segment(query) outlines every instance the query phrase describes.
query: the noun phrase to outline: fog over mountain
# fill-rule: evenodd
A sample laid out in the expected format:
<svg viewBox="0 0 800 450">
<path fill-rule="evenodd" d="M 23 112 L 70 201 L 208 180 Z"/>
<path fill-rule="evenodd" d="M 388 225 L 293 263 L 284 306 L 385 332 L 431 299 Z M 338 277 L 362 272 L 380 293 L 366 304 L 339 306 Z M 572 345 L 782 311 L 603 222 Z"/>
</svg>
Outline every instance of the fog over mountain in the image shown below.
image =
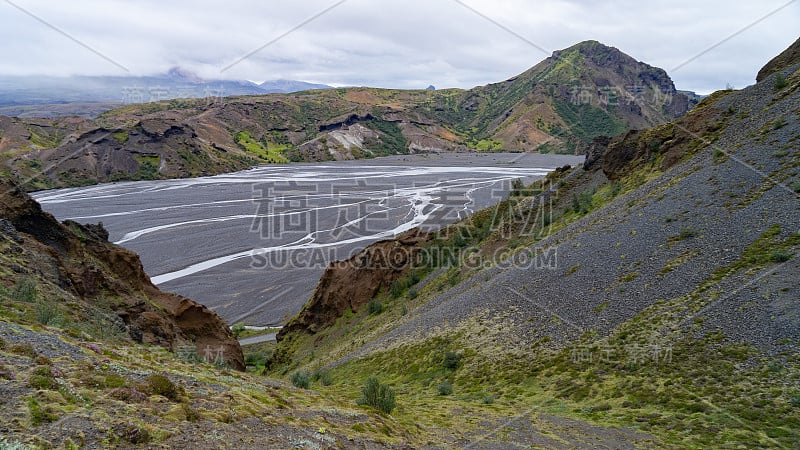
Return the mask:
<svg viewBox="0 0 800 450">
<path fill-rule="evenodd" d="M 800 6 L 795 2 L 768 0 L 760 2 L 687 1 L 658 1 L 642 4 L 625 1 L 591 2 L 576 0 L 549 0 L 533 3 L 517 0 L 485 0 L 426 2 L 420 0 L 371 2 L 366 0 L 281 2 L 239 1 L 232 5 L 207 1 L 141 2 L 102 1 L 50 2 L 42 0 L 17 0 L 0 4 L 0 38 L 5 44 L 0 49 L 0 75 L 53 75 L 154 76 L 179 65 L 207 79 L 256 80 L 288 79 L 338 85 L 396 88 L 453 87 L 470 88 L 520 73 L 553 51 L 591 38 L 622 49 L 670 73 L 678 88 L 707 94 L 729 83 L 739 88 L 752 83 L 752 72 L 795 40 L 787 30 L 800 30 Z"/>
<path fill-rule="evenodd" d="M 325 89 L 331 86 L 292 80 L 278 80 L 266 81 L 259 84 L 249 81 L 204 79 L 192 72 L 175 66 L 164 74 L 152 76 L 79 76 L 62 77 L 52 76 L 0 76 L 0 106 L 98 102 L 131 104 L 157 101 L 178 98 L 213 98 L 236 95 L 255 95 L 271 93 L 288 93 L 312 89 Z"/>
</svg>

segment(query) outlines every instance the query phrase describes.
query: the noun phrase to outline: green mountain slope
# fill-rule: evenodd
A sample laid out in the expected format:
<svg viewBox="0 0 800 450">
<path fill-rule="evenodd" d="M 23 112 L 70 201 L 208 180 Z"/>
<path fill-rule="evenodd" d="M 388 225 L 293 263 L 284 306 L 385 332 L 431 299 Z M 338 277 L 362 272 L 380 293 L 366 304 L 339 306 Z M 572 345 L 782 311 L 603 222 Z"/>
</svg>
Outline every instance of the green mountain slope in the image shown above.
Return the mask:
<svg viewBox="0 0 800 450">
<path fill-rule="evenodd" d="M 606 46 L 596 41 L 585 41 L 560 51 L 523 73 L 504 82 L 473 89 L 465 93 L 460 100 L 461 116 L 451 118 L 453 125 L 473 138 L 495 140 L 508 149 L 534 150 L 545 144 L 573 148 L 599 135 L 615 135 L 627 129 L 641 129 L 673 119 L 688 110 L 687 97 L 677 92 L 665 71 L 637 61 L 615 48 Z"/>
</svg>

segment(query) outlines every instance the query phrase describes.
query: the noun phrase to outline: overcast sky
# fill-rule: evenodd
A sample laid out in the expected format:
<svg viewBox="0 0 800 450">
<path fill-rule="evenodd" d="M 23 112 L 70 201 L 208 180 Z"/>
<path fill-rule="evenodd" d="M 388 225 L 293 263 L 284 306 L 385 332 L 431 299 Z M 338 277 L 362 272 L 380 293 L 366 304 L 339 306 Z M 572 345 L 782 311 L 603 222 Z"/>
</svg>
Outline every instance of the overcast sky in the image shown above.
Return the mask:
<svg viewBox="0 0 800 450">
<path fill-rule="evenodd" d="M 380 0 L 211 1 L 207 0 L 65 1 L 39 0 L 0 0 L 0 74 L 103 75 L 137 75 L 163 73 L 177 65 L 209 79 L 245 79 L 255 81 L 285 78 L 339 85 L 364 85 L 395 88 L 468 87 L 504 80 L 527 69 L 557 50 L 591 38 L 616 47 L 635 58 L 667 70 L 679 88 L 708 93 L 729 84 L 739 88 L 753 83 L 758 68 L 797 39 L 800 28 L 800 1 L 674 0 L 670 1 L 506 0 Z"/>
</svg>

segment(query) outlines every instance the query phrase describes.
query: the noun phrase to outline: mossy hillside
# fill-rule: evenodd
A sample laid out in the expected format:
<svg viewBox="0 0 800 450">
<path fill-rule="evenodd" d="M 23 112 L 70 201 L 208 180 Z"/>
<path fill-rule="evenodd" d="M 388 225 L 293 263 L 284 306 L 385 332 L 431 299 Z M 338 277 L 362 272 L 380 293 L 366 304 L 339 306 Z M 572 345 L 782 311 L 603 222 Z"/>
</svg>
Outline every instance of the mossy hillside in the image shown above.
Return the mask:
<svg viewBox="0 0 800 450">
<path fill-rule="evenodd" d="M 282 144 L 276 144 L 271 142 L 265 138 L 260 141 L 253 139 L 248 131 L 242 131 L 235 134 L 234 141 L 238 145 L 245 151 L 269 163 L 288 163 L 289 161 L 281 152 L 292 149 L 290 145 Z"/>
<path fill-rule="evenodd" d="M 64 138 L 66 138 L 66 134 L 56 126 L 52 127 L 48 126 L 39 126 L 32 124 L 26 127 L 30 135 L 29 141 L 30 140 L 33 149 L 45 149 L 57 147 Z"/>
<path fill-rule="evenodd" d="M 312 388 L 327 393 L 342 393 L 345 397 L 358 398 L 360 383 L 371 374 L 377 374 L 397 392 L 398 407 L 392 416 L 400 423 L 426 428 L 457 428 L 466 432 L 479 428 L 466 417 L 512 417 L 530 410 L 577 418 L 601 425 L 634 427 L 655 435 L 666 443 L 682 447 L 705 446 L 728 442 L 760 446 L 793 446 L 800 437 L 796 432 L 800 411 L 791 401 L 798 394 L 790 388 L 800 377 L 800 366 L 796 356 L 778 365 L 748 346 L 726 343 L 720 335 L 708 334 L 701 339 L 687 338 L 655 344 L 631 333 L 641 323 L 650 320 L 646 312 L 627 327 L 598 342 L 590 333 L 580 342 L 559 351 L 541 349 L 535 344 L 509 352 L 509 347 L 493 342 L 492 328 L 502 324 L 475 320 L 424 340 L 400 343 L 360 359 L 350 360 L 330 369 L 332 384 L 328 387 L 311 384 Z M 448 352 L 458 353 L 460 362 L 453 370 L 444 364 Z M 437 392 L 441 383 L 451 383 L 453 394 L 443 397 Z M 656 358 L 653 348 L 660 348 Z"/>
<path fill-rule="evenodd" d="M 4 284 L 17 278 L 10 286 L 0 286 L 0 319 L 31 326 L 42 326 L 56 328 L 77 339 L 102 340 L 113 342 L 130 340 L 124 322 L 113 312 L 119 302 L 111 296 L 97 298 L 94 304 L 89 306 L 75 299 L 73 295 L 54 286 L 34 276 L 10 276 L 2 273 Z"/>
<path fill-rule="evenodd" d="M 14 389 L 10 397 L 3 399 L 10 408 L 4 410 L 3 417 L 16 441 L 41 448 L 70 446 L 69 441 L 80 446 L 100 446 L 106 448 L 122 448 L 142 444 L 172 446 L 186 439 L 211 445 L 215 434 L 220 439 L 244 439 L 251 444 L 289 447 L 304 439 L 317 445 L 336 443 L 353 439 L 391 446 L 400 442 L 423 444 L 424 437 L 392 418 L 357 405 L 354 398 L 299 389 L 258 375 L 226 371 L 213 364 L 182 357 L 161 348 L 124 343 L 105 343 L 81 346 L 80 342 L 55 330 L 22 327 L 0 323 L 5 333 L 28 333 L 30 352 L 23 352 L 20 346 L 6 342 L 0 346 L 0 356 L 5 362 L 0 371 L 5 385 Z M 40 344 L 51 339 L 60 340 L 69 354 L 48 358 L 39 353 Z M 282 436 L 241 431 L 239 424 L 254 420 L 262 423 L 264 432 L 280 428 Z M 99 432 L 82 434 L 73 422 L 78 418 L 88 419 Z M 61 420 L 73 425 L 57 425 Z"/>
<path fill-rule="evenodd" d="M 258 164 L 263 164 L 264 160 L 255 155 L 245 154 L 236 154 L 215 148 L 205 148 L 206 151 L 196 152 L 184 147 L 177 150 L 173 158 L 178 160 L 181 167 L 189 176 L 205 176 L 217 173 L 222 169 L 227 167 L 236 170 L 243 170 Z"/>
<path fill-rule="evenodd" d="M 690 320 L 703 304 L 693 305 L 685 297 L 650 307 L 601 340 L 589 332 L 578 342 L 558 351 L 539 349 L 537 343 L 510 352 L 509 347 L 496 343 L 492 331 L 503 322 L 472 321 L 419 342 L 400 343 L 361 359 L 348 361 L 332 369 L 334 381 L 352 379 L 360 374 L 379 373 L 397 390 L 409 396 L 412 404 L 424 404 L 438 384 L 447 381 L 454 385 L 454 400 L 479 408 L 488 394 L 497 400 L 493 403 L 513 408 L 532 404 L 537 411 L 568 415 L 602 424 L 635 426 L 658 436 L 668 443 L 680 446 L 700 446 L 729 442 L 758 446 L 792 446 L 799 442 L 800 409 L 792 403 L 797 393 L 793 388 L 800 379 L 800 361 L 794 353 L 777 361 L 746 345 L 729 343 L 720 333 L 701 333 L 701 321 Z M 754 242 L 730 269 L 750 270 L 776 263 L 772 254 L 800 246 L 795 233 L 780 241 L 774 226 Z M 451 372 L 442 365 L 447 352 L 458 352 L 461 361 L 457 369 Z M 715 273 L 698 291 L 722 280 Z M 675 323 L 687 322 L 688 329 L 671 333 Z M 674 305 L 671 313 L 664 309 L 665 305 Z M 736 272 L 720 271 L 730 277 Z M 414 415 L 426 414 L 415 410 Z"/>
<path fill-rule="evenodd" d="M 124 144 L 128 141 L 129 137 L 129 131 L 125 130 L 120 130 L 118 131 L 112 132 L 112 137 L 120 144 Z"/>
<path fill-rule="evenodd" d="M 465 92 L 460 100 L 459 109 L 468 113 L 457 116 L 451 118 L 456 129 L 478 141 L 489 137 L 497 117 L 503 116 L 507 111 L 526 97 L 542 83 L 550 86 L 565 85 L 580 75 L 580 69 L 583 65 L 583 56 L 577 51 L 565 51 L 552 66 L 541 64 L 510 80 L 481 87 Z M 438 101 L 445 103 L 452 97 L 452 93 L 440 94 Z"/>
<path fill-rule="evenodd" d="M 160 156 L 156 155 L 134 155 L 135 158 L 138 164 L 138 171 L 135 177 L 136 179 L 145 180 L 154 180 L 160 178 L 159 169 L 161 161 L 160 160 Z"/>
<path fill-rule="evenodd" d="M 615 117 L 607 111 L 601 108 L 588 104 L 581 104 L 577 105 L 565 100 L 557 99 L 554 102 L 556 110 L 567 125 L 570 132 L 585 142 L 591 141 L 594 137 L 601 136 L 615 136 L 627 130 L 627 127 L 622 120 Z M 560 134 L 560 130 L 554 130 L 556 134 Z"/>
<path fill-rule="evenodd" d="M 78 338 L 118 340 L 125 339 L 124 326 L 114 312 L 118 304 L 113 295 L 99 295 L 93 305 L 89 306 L 77 299 L 74 294 L 36 274 L 30 270 L 32 256 L 16 246 L 14 242 L 3 239 L 0 243 L 0 309 L 0 319 L 33 326 L 38 325 L 57 327 Z M 85 241 L 86 237 L 83 231 L 74 224 L 69 227 L 77 238 Z M 93 261 L 98 268 L 103 266 L 100 261 Z"/>
<path fill-rule="evenodd" d="M 380 136 L 378 142 L 366 142 L 366 149 L 372 153 L 372 156 L 383 156 L 395 154 L 405 154 L 409 153 L 407 140 L 403 135 L 399 125 L 395 122 L 380 120 L 372 120 L 367 122 L 366 126 L 378 132 Z"/>
</svg>

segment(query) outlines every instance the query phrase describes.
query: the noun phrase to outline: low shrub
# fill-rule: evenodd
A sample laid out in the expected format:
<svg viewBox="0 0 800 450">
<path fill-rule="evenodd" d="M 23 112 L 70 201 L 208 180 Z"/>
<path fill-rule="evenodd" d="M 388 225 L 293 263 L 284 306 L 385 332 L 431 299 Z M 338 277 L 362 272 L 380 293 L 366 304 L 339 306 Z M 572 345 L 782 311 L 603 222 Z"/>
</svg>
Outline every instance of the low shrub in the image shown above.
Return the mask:
<svg viewBox="0 0 800 450">
<path fill-rule="evenodd" d="M 0 362 L 0 380 L 14 380 L 16 376 L 13 370 L 9 367 Z"/>
<path fill-rule="evenodd" d="M 104 384 L 106 388 L 118 388 L 122 387 L 126 385 L 126 379 L 120 375 L 114 374 L 110 374 L 105 377 Z"/>
<path fill-rule="evenodd" d="M 78 328 L 99 340 L 104 341 L 121 341 L 127 338 L 129 331 L 123 320 L 115 314 L 110 314 L 100 310 L 92 308 L 87 314 L 86 320 L 82 321 Z"/>
<path fill-rule="evenodd" d="M 391 284 L 389 289 L 391 297 L 393 298 L 397 298 L 401 296 L 403 292 L 404 288 L 403 283 L 399 280 L 397 280 Z"/>
<path fill-rule="evenodd" d="M 686 239 L 694 237 L 698 234 L 697 233 L 693 228 L 689 227 L 684 227 L 680 232 L 678 236 L 681 240 Z"/>
<path fill-rule="evenodd" d="M 37 285 L 34 279 L 26 277 L 17 281 L 11 295 L 12 300 L 19 302 L 25 302 L 32 303 L 36 301 L 37 295 Z"/>
<path fill-rule="evenodd" d="M 31 417 L 31 423 L 36 426 L 47 422 L 47 423 L 56 421 L 58 418 L 57 414 L 53 412 L 51 408 L 41 406 L 35 398 L 31 397 L 28 401 L 28 407 Z"/>
<path fill-rule="evenodd" d="M 524 189 L 525 191 L 525 186 L 522 179 L 514 179 L 511 184 L 511 189 L 510 196 L 513 197 L 522 196 L 525 194 Z"/>
<path fill-rule="evenodd" d="M 270 358 L 271 352 L 267 350 L 259 349 L 260 350 L 250 351 L 245 354 L 245 365 L 259 368 L 263 368 L 266 364 L 266 363 Z"/>
<path fill-rule="evenodd" d="M 245 328 L 244 324 L 240 323 L 237 323 L 231 327 L 231 331 L 236 338 L 240 337 L 241 333 L 245 331 L 246 328 Z"/>
<path fill-rule="evenodd" d="M 376 377 L 369 377 L 366 381 L 365 385 L 362 389 L 362 397 L 357 400 L 357 404 L 370 406 L 383 412 L 389 414 L 396 408 L 395 392 L 386 384 L 380 383 Z"/>
<path fill-rule="evenodd" d="M 319 369 L 313 373 L 312 377 L 312 381 L 319 381 L 322 385 L 327 386 L 331 385 L 333 381 L 332 379 L 332 375 L 330 371 L 326 369 Z"/>
<path fill-rule="evenodd" d="M 48 366 L 40 366 L 35 369 L 29 380 L 29 386 L 35 389 L 58 390 L 58 384 L 53 376 L 51 368 Z"/>
<path fill-rule="evenodd" d="M 445 381 L 440 384 L 439 384 L 437 389 L 439 394 L 439 395 L 446 396 L 451 395 L 453 392 L 453 387 L 452 385 L 449 381 Z"/>
<path fill-rule="evenodd" d="M 776 75 L 773 88 L 776 92 L 781 90 L 788 86 L 788 82 L 786 78 L 783 74 L 780 73 Z"/>
<path fill-rule="evenodd" d="M 154 374 L 147 377 L 147 390 L 153 395 L 160 395 L 174 401 L 178 396 L 179 392 L 178 388 L 170 379 L 162 375 Z"/>
<path fill-rule="evenodd" d="M 56 308 L 54 304 L 37 299 L 35 311 L 36 321 L 41 324 L 47 326 L 59 326 L 62 324 L 63 320 L 61 313 Z"/>
<path fill-rule="evenodd" d="M 37 353 L 30 343 L 21 343 L 13 345 L 10 349 L 11 353 L 18 354 L 18 355 L 27 356 L 31 358 L 36 358 Z"/>
<path fill-rule="evenodd" d="M 573 194 L 571 201 L 571 207 L 574 212 L 581 215 L 586 214 L 592 209 L 593 205 L 593 201 L 594 191 L 592 190 L 582 191 L 580 194 Z"/>
<path fill-rule="evenodd" d="M 792 406 L 796 408 L 800 408 L 800 391 L 799 391 L 792 394 L 789 401 Z"/>
<path fill-rule="evenodd" d="M 790 260 L 792 256 L 791 254 L 785 251 L 781 250 L 776 250 L 770 253 L 770 260 L 773 262 L 780 263 L 785 262 Z"/>
<path fill-rule="evenodd" d="M 302 370 L 298 370 L 291 375 L 290 379 L 293 385 L 298 388 L 307 389 L 310 387 L 311 377 L 307 371 Z"/>
<path fill-rule="evenodd" d="M 369 302 L 368 306 L 368 310 L 370 315 L 375 315 L 379 314 L 383 312 L 383 307 L 382 303 L 375 299 L 373 299 Z"/>
<path fill-rule="evenodd" d="M 451 351 L 447 351 L 444 355 L 443 362 L 444 367 L 448 369 L 454 370 L 458 368 L 461 360 L 461 356 L 457 353 Z"/>
</svg>

